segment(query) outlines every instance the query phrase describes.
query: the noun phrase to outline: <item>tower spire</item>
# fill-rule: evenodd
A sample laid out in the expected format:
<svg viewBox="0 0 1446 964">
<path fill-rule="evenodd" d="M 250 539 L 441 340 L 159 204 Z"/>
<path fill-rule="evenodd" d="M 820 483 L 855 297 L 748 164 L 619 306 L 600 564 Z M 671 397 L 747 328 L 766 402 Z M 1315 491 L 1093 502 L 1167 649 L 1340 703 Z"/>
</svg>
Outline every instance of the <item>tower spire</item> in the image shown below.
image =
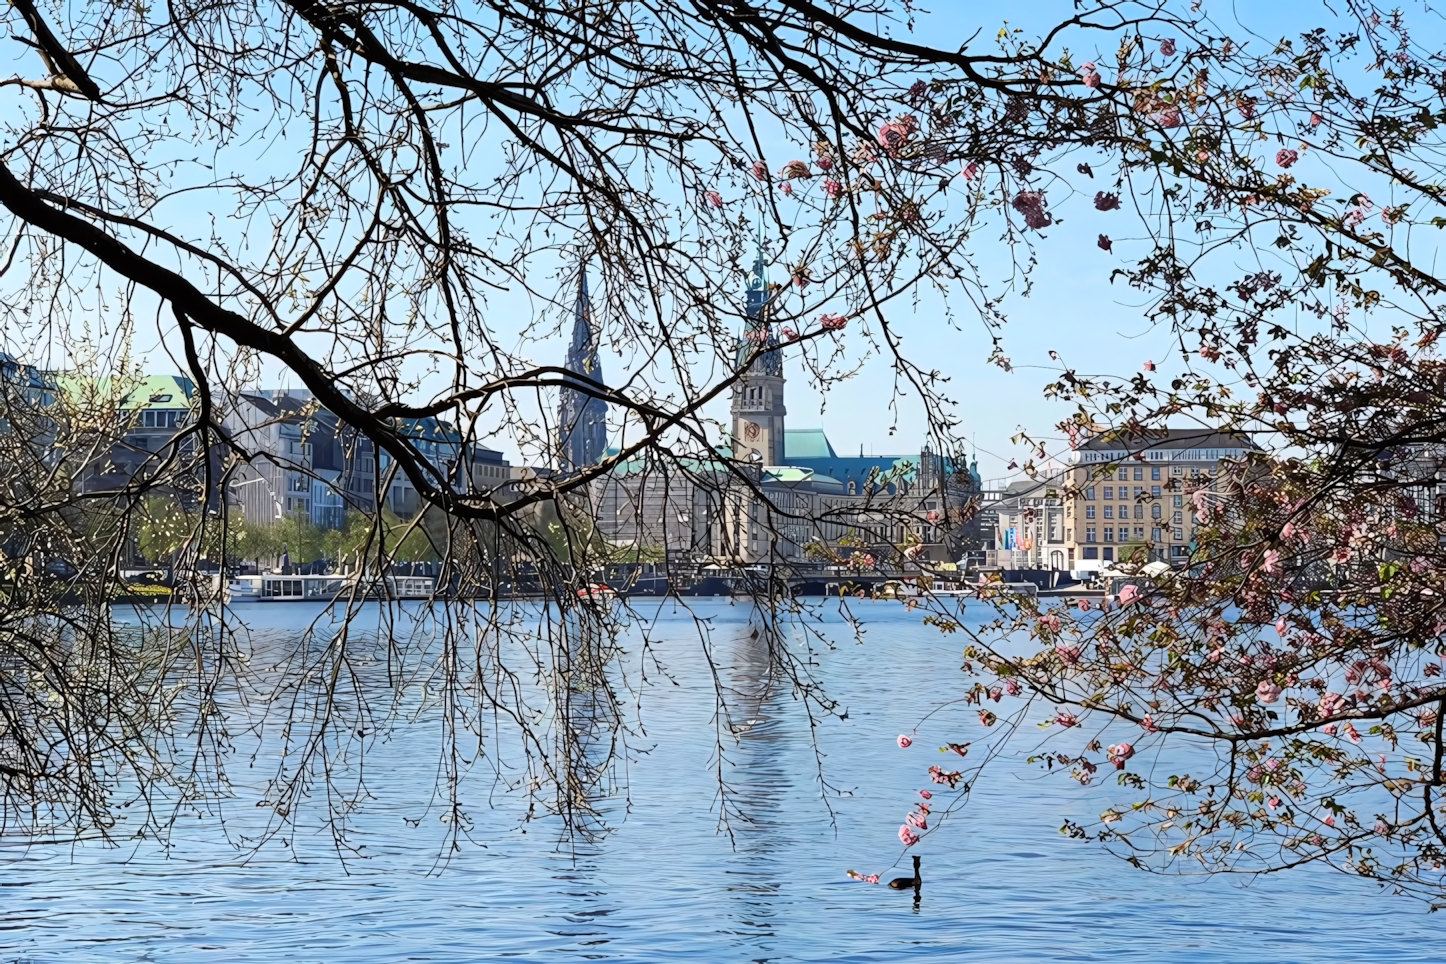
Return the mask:
<svg viewBox="0 0 1446 964">
<path fill-rule="evenodd" d="M 585 388 L 563 387 L 560 393 L 558 463 L 563 471 L 597 463 L 606 452 L 606 403 L 592 393 L 596 390 L 596 385 Z M 598 333 L 592 321 L 586 265 L 586 260 L 580 265 L 577 293 L 574 305 L 574 324 L 565 367 L 592 383 L 603 383 L 603 374 L 598 353 Z"/>
</svg>

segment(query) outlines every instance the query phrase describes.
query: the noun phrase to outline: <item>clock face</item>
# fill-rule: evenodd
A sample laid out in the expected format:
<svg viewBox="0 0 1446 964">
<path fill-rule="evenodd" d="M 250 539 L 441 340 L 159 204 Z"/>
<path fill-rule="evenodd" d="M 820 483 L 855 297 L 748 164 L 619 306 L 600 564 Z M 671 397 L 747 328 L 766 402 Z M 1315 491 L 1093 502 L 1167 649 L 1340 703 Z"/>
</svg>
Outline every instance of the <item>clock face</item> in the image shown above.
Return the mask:
<svg viewBox="0 0 1446 964">
<path fill-rule="evenodd" d="M 760 426 L 750 420 L 744 424 L 744 438 L 748 441 L 754 441 L 759 438 L 761 431 Z"/>
</svg>

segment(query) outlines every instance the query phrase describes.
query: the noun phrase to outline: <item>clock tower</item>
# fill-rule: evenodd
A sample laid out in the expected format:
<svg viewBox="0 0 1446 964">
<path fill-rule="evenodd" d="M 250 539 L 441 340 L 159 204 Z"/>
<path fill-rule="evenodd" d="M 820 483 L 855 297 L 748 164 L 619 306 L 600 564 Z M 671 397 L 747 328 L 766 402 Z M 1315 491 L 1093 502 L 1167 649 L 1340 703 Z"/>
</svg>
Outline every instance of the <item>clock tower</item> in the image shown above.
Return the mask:
<svg viewBox="0 0 1446 964">
<path fill-rule="evenodd" d="M 771 301 L 776 289 L 768 284 L 761 244 L 748 283 L 746 299 L 747 321 L 743 337 L 738 344 L 735 358 L 737 366 L 748 365 L 744 375 L 734 384 L 732 396 L 732 452 L 735 459 L 772 467 L 784 464 L 784 380 L 779 342 L 770 322 Z"/>
</svg>

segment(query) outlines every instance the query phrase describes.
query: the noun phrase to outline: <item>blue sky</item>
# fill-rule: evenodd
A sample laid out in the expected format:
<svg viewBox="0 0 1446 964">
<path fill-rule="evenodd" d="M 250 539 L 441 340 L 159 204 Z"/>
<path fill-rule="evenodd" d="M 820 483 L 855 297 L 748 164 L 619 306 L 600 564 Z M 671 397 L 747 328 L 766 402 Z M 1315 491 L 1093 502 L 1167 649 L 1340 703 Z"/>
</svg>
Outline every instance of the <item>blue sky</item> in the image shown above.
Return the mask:
<svg viewBox="0 0 1446 964">
<path fill-rule="evenodd" d="M 1101 214 L 1089 203 L 1095 186 L 1077 185 L 1089 191 L 1068 199 L 1051 194 L 1051 211 L 1060 221 L 1036 238 L 1039 258 L 1031 295 L 1006 301 L 1005 350 L 1014 364 L 1012 373 L 986 363 L 992 342 L 964 299 L 952 298 L 949 307 L 932 291 L 920 291 L 917 302 L 893 301 L 889 318 L 903 338 L 903 351 L 950 376 L 948 393 L 958 400 L 963 436 L 974 439 L 985 479 L 1004 479 L 1006 462 L 1023 454 L 1008 438 L 1022 428 L 1042 434 L 1067 413 L 1064 406 L 1047 402 L 1040 391 L 1060 366 L 1048 356 L 1055 351 L 1070 365 L 1085 372 L 1131 375 L 1149 358 L 1169 371 L 1173 343 L 1169 331 L 1152 329 L 1142 318 L 1143 296 L 1108 279 L 1112 270 L 1143 249 L 1129 237 L 1133 216 L 1122 211 Z M 824 397 L 809 385 L 797 361 L 789 361 L 788 418 L 793 427 L 823 426 L 839 452 L 909 453 L 917 451 L 922 441 L 923 415 L 917 399 L 901 398 L 897 414 L 889 405 L 895 379 L 887 362 L 875 357 L 853 378 Z M 1032 35 L 1075 11 L 1068 2 L 1035 2 L 1008 6 L 946 3 L 918 13 L 915 35 L 946 48 L 977 34 L 972 50 L 988 49 L 1006 11 L 1009 25 Z M 1316 25 L 1341 24 L 1326 6 L 1308 2 L 1236 6 L 1206 1 L 1205 10 L 1222 30 L 1240 38 L 1255 34 L 1255 43 L 1268 43 Z M 166 354 L 167 339 L 140 310 L 133 349 L 153 372 L 180 368 Z M 556 337 L 526 343 L 524 352 L 537 362 L 556 363 L 564 358 L 568 333 L 565 327 Z M 1001 278 L 1008 271 L 988 230 L 978 233 L 975 252 L 985 273 Z M 503 296 L 492 307 L 497 315 L 526 319 L 535 307 L 523 299 Z M 604 347 L 603 371 L 611 377 L 623 366 L 619 346 Z M 1093 240 L 1103 231 L 1116 241 L 1114 255 L 1099 250 Z M 1255 252 L 1237 252 L 1238 264 L 1253 269 Z M 22 49 L 13 70 L 34 72 Z M 1094 56 L 1096 50 L 1074 48 L 1075 62 Z M 532 275 L 543 278 L 557 266 L 540 263 Z M 727 418 L 726 400 L 710 413 L 721 421 Z M 275 371 L 264 374 L 262 382 L 285 382 Z M 516 457 L 516 449 L 501 438 L 494 442 Z M 206 216 L 203 212 L 182 212 L 179 221 Z M 207 228 L 198 222 L 188 234 L 203 236 Z M 954 325 L 944 321 L 952 305 Z"/>
</svg>

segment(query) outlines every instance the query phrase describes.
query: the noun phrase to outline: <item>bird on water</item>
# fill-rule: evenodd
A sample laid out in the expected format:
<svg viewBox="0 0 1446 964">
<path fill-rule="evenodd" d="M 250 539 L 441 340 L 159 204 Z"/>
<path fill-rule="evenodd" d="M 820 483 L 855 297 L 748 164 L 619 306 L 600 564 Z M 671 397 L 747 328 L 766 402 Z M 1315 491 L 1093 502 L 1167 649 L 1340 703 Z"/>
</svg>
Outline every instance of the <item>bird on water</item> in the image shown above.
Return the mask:
<svg viewBox="0 0 1446 964">
<path fill-rule="evenodd" d="M 921 856 L 913 855 L 914 873 L 913 877 L 899 877 L 889 881 L 888 886 L 893 889 L 916 889 L 921 883 L 920 862 Z"/>
</svg>

